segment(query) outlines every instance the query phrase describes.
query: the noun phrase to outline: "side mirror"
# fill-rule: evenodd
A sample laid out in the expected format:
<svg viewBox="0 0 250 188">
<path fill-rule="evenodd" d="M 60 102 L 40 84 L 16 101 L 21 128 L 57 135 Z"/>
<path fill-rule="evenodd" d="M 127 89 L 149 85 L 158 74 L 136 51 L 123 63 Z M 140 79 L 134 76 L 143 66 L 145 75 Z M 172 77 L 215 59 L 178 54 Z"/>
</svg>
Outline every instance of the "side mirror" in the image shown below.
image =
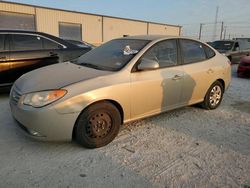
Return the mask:
<svg viewBox="0 0 250 188">
<path fill-rule="evenodd" d="M 159 63 L 155 60 L 148 59 L 144 58 L 142 58 L 140 64 L 138 66 L 138 70 L 151 70 L 158 69 L 159 67 Z"/>
</svg>

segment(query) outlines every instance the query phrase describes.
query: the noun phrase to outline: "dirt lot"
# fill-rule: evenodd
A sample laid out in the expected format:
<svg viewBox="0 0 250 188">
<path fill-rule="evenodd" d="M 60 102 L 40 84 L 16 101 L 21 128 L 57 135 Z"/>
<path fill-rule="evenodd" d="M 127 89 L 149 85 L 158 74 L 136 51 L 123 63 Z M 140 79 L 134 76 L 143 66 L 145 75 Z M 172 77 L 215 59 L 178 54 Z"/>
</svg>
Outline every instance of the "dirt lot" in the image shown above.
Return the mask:
<svg viewBox="0 0 250 188">
<path fill-rule="evenodd" d="M 29 138 L 22 132 L 11 117 L 7 95 L 0 95 L 0 187 L 126 187 L 245 187 L 250 186 L 250 80 L 236 78 L 234 66 L 232 85 L 225 95 L 222 104 L 216 111 L 206 111 L 197 107 L 188 107 L 180 109 L 130 124 L 125 126 L 113 143 L 103 148 L 92 150 L 82 148 L 74 143 L 49 143 L 39 142 Z"/>
</svg>

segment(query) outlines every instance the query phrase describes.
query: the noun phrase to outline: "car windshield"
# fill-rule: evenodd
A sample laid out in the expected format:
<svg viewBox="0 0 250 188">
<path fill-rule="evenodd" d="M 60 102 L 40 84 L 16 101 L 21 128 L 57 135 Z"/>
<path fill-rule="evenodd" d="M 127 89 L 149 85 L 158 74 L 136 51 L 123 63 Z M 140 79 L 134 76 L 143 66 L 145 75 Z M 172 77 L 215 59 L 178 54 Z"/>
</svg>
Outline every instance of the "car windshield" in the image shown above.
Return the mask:
<svg viewBox="0 0 250 188">
<path fill-rule="evenodd" d="M 213 45 L 212 45 L 215 49 L 220 50 L 227 50 L 225 51 L 230 50 L 233 48 L 234 42 L 232 41 L 217 41 L 213 42 Z"/>
<path fill-rule="evenodd" d="M 75 63 L 80 65 L 89 67 L 102 70 L 113 71 L 117 71 L 124 67 L 142 48 L 146 46 L 149 42 L 148 40 L 130 39 L 116 39 L 108 42 L 96 48 L 85 54 L 79 58 L 77 60 Z"/>
</svg>

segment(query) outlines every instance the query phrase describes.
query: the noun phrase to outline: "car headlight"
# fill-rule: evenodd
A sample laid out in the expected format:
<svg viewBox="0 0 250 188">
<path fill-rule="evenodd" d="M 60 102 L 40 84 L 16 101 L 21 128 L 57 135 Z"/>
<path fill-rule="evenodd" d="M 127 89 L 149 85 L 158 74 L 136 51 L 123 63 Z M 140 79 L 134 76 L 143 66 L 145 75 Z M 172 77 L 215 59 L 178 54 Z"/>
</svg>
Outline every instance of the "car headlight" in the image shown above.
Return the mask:
<svg viewBox="0 0 250 188">
<path fill-rule="evenodd" d="M 28 105 L 37 108 L 45 106 L 54 102 L 57 100 L 58 100 L 64 96 L 68 92 L 65 90 L 61 89 L 59 90 L 55 90 L 45 91 L 30 93 L 23 96 L 22 97 L 22 102 L 24 105 Z"/>
</svg>

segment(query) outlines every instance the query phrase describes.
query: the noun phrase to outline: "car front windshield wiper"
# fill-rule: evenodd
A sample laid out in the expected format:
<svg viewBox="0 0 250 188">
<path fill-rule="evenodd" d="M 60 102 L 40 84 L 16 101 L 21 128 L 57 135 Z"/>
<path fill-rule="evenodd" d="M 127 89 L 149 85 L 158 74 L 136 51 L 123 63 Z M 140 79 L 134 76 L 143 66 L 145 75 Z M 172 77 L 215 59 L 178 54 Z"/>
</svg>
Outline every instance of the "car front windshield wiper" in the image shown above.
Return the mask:
<svg viewBox="0 0 250 188">
<path fill-rule="evenodd" d="M 78 64 L 80 65 L 92 68 L 100 70 L 104 70 L 103 67 L 89 63 L 84 63 L 86 62 Z"/>
<path fill-rule="evenodd" d="M 109 67 L 97 65 L 91 63 L 81 62 L 83 63 L 78 63 L 76 64 L 80 65 L 92 68 L 99 70 L 108 71 L 117 71 L 117 69 Z"/>
</svg>

